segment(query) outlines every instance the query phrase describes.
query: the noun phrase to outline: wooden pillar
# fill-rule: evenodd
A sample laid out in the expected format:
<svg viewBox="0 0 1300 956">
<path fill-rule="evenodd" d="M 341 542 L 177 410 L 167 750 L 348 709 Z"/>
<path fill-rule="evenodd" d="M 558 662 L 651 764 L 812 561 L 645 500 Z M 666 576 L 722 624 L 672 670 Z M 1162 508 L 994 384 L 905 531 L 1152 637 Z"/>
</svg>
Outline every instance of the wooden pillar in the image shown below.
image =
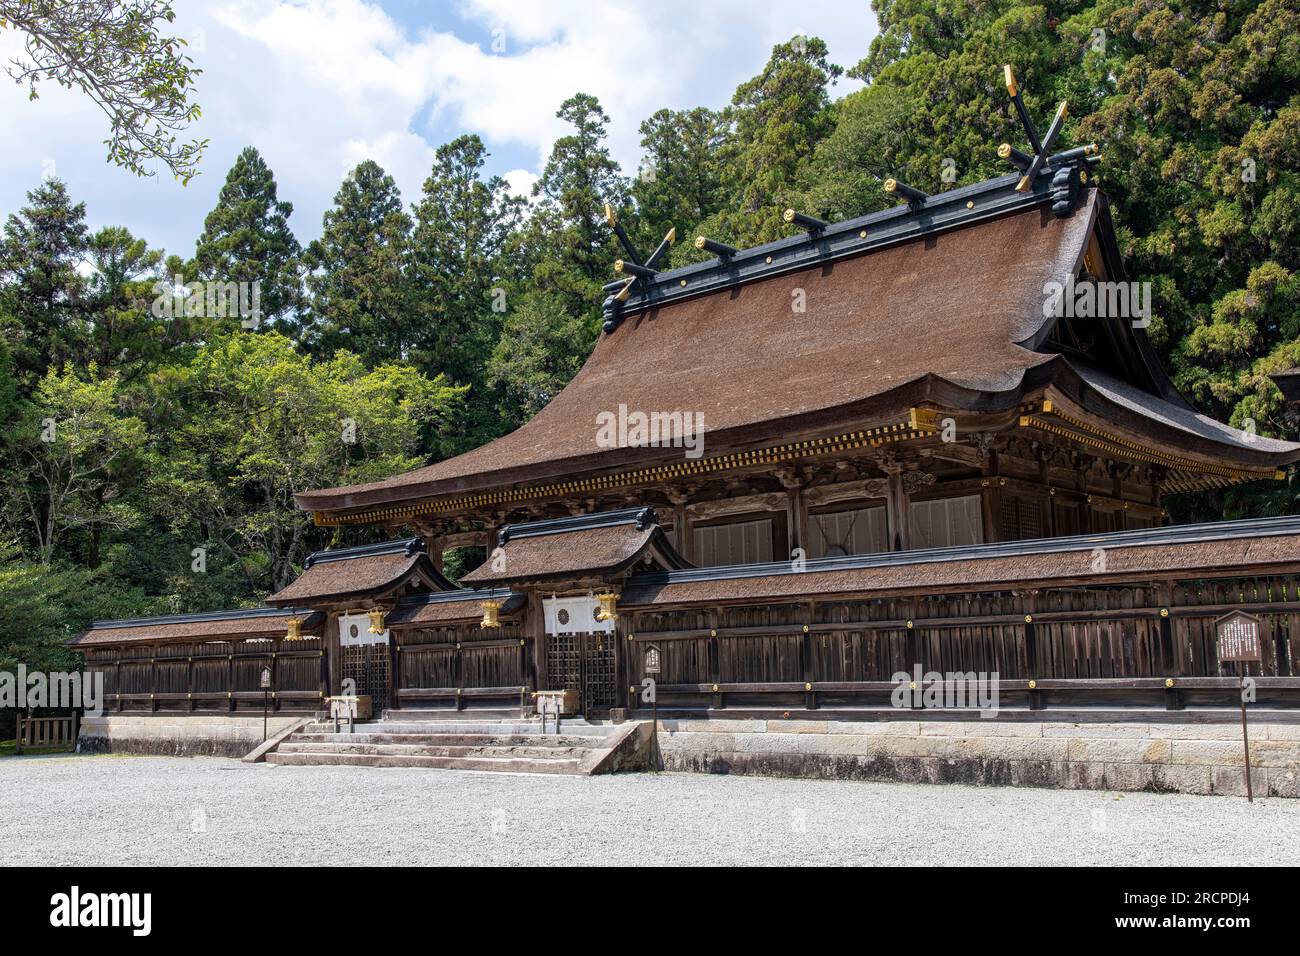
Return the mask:
<svg viewBox="0 0 1300 956">
<path fill-rule="evenodd" d="M 1002 540 L 1000 524 L 1001 500 L 1002 492 L 998 475 L 999 469 L 998 452 L 990 449 L 983 471 L 984 475 L 981 497 L 983 541 L 988 544 Z"/>
<path fill-rule="evenodd" d="M 796 549 L 803 549 L 805 558 L 808 556 L 809 540 L 809 515 L 805 491 L 801 485 L 788 489 L 789 503 L 787 507 L 787 535 L 788 541 L 787 556 L 792 559 Z"/>
<path fill-rule="evenodd" d="M 888 478 L 886 492 L 887 521 L 889 536 L 890 550 L 902 551 L 910 549 L 910 508 L 909 497 L 903 484 L 901 469 L 895 469 L 887 472 Z"/>
<path fill-rule="evenodd" d="M 674 507 L 674 526 L 676 534 L 678 552 L 684 559 L 693 564 L 695 560 L 693 534 L 689 519 L 687 508 L 687 495 L 674 495 L 669 498 Z"/>
<path fill-rule="evenodd" d="M 526 602 L 522 617 L 525 638 L 531 640 L 534 654 L 534 668 L 538 690 L 551 689 L 549 682 L 550 678 L 547 667 L 547 637 L 545 631 L 545 617 L 542 602 L 543 596 L 537 589 L 530 589 L 524 593 Z"/>
<path fill-rule="evenodd" d="M 327 662 L 328 690 L 329 695 L 338 695 L 341 691 L 342 682 L 341 653 L 339 616 L 337 611 L 330 610 L 326 612 L 326 620 L 322 633 L 322 644 L 325 650 Z"/>
</svg>

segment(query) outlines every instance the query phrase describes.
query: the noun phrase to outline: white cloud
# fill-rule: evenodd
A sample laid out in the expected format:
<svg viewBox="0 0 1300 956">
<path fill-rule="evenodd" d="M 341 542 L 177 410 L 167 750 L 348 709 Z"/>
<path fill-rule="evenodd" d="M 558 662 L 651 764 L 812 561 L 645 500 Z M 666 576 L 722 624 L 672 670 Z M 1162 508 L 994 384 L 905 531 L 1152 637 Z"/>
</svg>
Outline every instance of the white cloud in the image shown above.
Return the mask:
<svg viewBox="0 0 1300 956">
<path fill-rule="evenodd" d="M 292 223 L 302 240 L 313 238 L 346 170 L 372 157 L 395 177 L 408 204 L 416 200 L 438 144 L 466 131 L 477 133 L 514 168 L 504 173 L 514 189 L 528 190 L 562 124 L 554 115 L 561 101 L 579 90 L 597 95 L 610 117 L 610 147 L 626 171 L 635 170 L 639 156 L 637 124 L 656 109 L 725 104 L 737 84 L 760 70 L 773 45 L 801 31 L 826 38 L 834 61 L 851 66 L 865 53 L 875 26 L 867 1 L 807 0 L 797 6 L 774 2 L 757 16 L 752 0 L 664 0 L 648 5 L 630 0 L 461 0 L 454 17 L 442 8 L 429 26 L 398 22 L 377 4 L 360 0 L 177 0 L 174 32 L 189 38 L 194 59 L 204 71 L 197 90 L 204 117 L 191 132 L 211 140 L 201 176 L 184 189 L 165 175 L 142 181 L 104 163 L 105 120 L 95 107 L 73 91 L 50 88 L 32 105 L 13 84 L 0 84 L 0 214 L 15 210 L 51 164 L 78 199 L 86 199 L 92 226 L 118 222 L 170 251 L 188 254 L 234 157 L 246 145 L 256 145 L 276 174 L 281 196 L 296 206 Z M 12 50 L 17 37 L 0 33 L 0 55 Z"/>
<path fill-rule="evenodd" d="M 523 197 L 531 200 L 533 187 L 540 177 L 534 172 L 523 169 L 513 169 L 501 175 L 507 184 L 507 192 L 511 195 Z"/>
</svg>

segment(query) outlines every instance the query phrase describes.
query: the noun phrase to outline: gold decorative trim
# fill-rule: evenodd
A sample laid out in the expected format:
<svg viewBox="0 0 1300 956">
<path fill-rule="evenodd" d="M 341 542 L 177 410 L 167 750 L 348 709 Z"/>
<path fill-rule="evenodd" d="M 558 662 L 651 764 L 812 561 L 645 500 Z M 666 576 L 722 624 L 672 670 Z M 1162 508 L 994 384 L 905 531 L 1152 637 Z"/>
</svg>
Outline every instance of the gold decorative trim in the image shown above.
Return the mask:
<svg viewBox="0 0 1300 956">
<path fill-rule="evenodd" d="M 539 498 L 557 497 L 649 483 L 694 475 L 776 463 L 798 458 L 824 455 L 865 448 L 874 448 L 896 442 L 926 437 L 940 430 L 938 413 L 932 409 L 912 408 L 908 420 L 833 436 L 692 460 L 686 459 L 669 464 L 602 476 L 489 492 L 430 502 L 378 509 L 343 515 L 315 511 L 312 516 L 318 526 L 373 523 Z"/>
<path fill-rule="evenodd" d="M 1266 469 L 1255 471 L 1202 462 L 1180 455 L 1148 449 L 1129 439 L 1097 427 L 1063 412 L 1046 399 L 1041 405 L 1041 413 L 1050 415 L 1072 427 L 1066 427 L 1032 413 L 1020 415 L 1019 422 L 1020 427 L 1036 427 L 1054 434 L 1081 442 L 1117 455 L 1194 474 L 1214 476 L 1232 481 L 1246 481 L 1266 478 L 1281 479 L 1286 473 L 1275 469 Z"/>
</svg>

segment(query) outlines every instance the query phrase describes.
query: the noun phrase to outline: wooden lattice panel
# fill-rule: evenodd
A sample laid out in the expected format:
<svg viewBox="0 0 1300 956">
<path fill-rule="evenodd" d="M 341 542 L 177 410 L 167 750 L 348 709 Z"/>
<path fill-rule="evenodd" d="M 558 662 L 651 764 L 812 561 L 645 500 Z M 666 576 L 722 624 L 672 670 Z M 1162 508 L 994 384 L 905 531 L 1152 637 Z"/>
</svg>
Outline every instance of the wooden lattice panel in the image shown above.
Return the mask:
<svg viewBox="0 0 1300 956">
<path fill-rule="evenodd" d="M 389 647 L 384 644 L 342 646 L 342 678 L 346 681 L 350 679 L 355 683 L 355 694 L 371 696 L 376 713 L 390 705 L 390 686 Z"/>
</svg>

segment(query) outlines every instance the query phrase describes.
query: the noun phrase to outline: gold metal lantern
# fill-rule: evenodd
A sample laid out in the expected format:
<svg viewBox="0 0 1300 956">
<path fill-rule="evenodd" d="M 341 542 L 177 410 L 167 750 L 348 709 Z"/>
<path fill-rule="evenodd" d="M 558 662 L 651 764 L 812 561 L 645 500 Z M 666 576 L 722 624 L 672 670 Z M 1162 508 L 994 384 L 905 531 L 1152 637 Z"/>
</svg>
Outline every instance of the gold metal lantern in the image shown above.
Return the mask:
<svg viewBox="0 0 1300 956">
<path fill-rule="evenodd" d="M 484 629 L 491 628 L 499 628 L 501 625 L 499 618 L 499 612 L 502 605 L 502 601 L 493 599 L 481 602 L 481 606 L 483 610 L 483 617 L 480 623 L 480 627 Z"/>
</svg>

